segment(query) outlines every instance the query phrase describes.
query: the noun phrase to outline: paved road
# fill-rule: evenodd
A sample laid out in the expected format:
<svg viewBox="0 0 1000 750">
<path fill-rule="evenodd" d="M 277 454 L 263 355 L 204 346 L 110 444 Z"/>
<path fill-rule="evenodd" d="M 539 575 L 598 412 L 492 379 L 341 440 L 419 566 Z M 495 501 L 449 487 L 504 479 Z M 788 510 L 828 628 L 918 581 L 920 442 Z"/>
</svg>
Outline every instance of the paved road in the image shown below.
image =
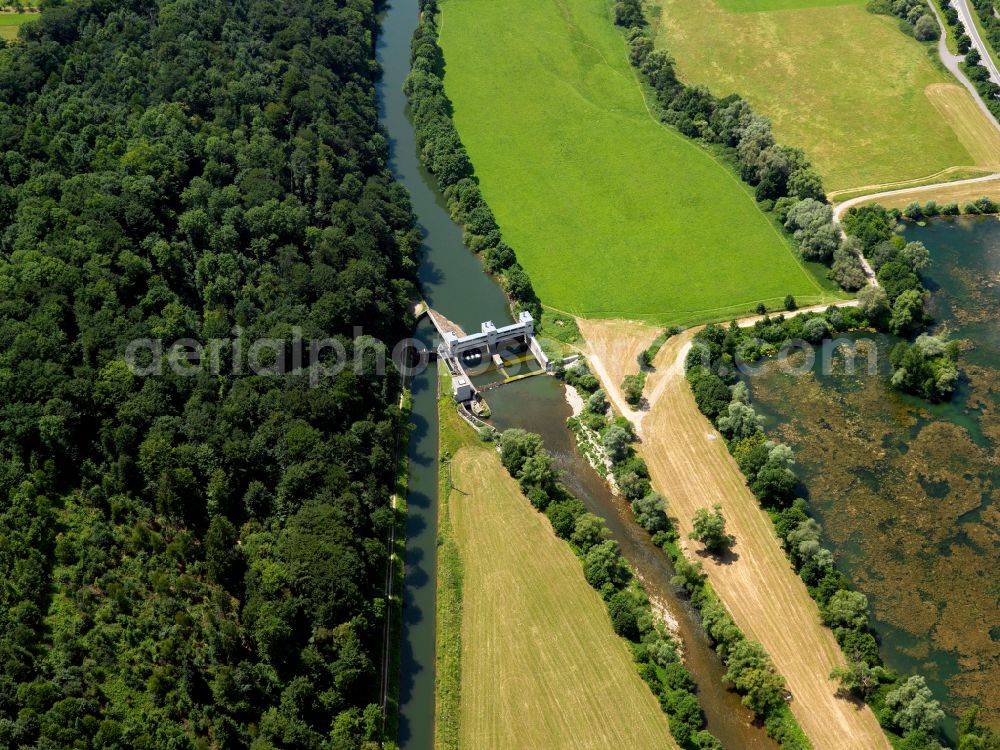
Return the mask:
<svg viewBox="0 0 1000 750">
<path fill-rule="evenodd" d="M 933 184 L 924 186 L 903 188 L 864 195 L 837 204 L 834 209 L 834 220 L 839 224 L 840 219 L 845 212 L 853 206 L 881 198 L 889 197 L 903 193 L 932 191 L 942 188 L 992 181 L 1000 179 L 1000 172 L 986 176 Z"/>
<path fill-rule="evenodd" d="M 952 74 L 968 89 L 977 105 L 998 130 L 1000 130 L 1000 123 L 986 106 L 975 87 L 958 65 L 965 57 L 951 54 L 946 45 L 947 29 L 942 18 L 934 4 L 930 3 L 930 7 L 939 25 L 940 33 L 938 48 L 941 60 Z M 962 21 L 970 33 L 970 37 L 980 50 L 984 64 L 988 62 L 992 63 L 989 57 L 982 54 L 985 47 L 979 37 L 974 25 L 970 21 Z M 953 0 L 960 14 L 968 14 L 969 10 L 966 4 L 967 0 Z"/>
<path fill-rule="evenodd" d="M 1000 172 L 990 175 L 957 181 L 940 183 L 925 186 L 905 188 L 869 194 L 848 200 L 836 205 L 833 214 L 835 224 L 842 236 L 846 236 L 840 221 L 843 214 L 852 206 L 870 201 L 903 193 L 932 191 L 940 188 L 991 181 L 1000 179 Z M 873 286 L 879 286 L 876 276 L 866 257 L 862 254 L 859 258 L 866 277 Z M 982 102 L 977 96 L 976 101 Z"/>
<path fill-rule="evenodd" d="M 1000 85 L 1000 72 L 978 30 L 973 17 L 974 10 L 969 7 L 968 0 L 954 0 L 954 5 L 971 40 L 974 47 L 980 52 L 981 62 L 988 70 L 992 79 L 996 84 Z"/>
</svg>

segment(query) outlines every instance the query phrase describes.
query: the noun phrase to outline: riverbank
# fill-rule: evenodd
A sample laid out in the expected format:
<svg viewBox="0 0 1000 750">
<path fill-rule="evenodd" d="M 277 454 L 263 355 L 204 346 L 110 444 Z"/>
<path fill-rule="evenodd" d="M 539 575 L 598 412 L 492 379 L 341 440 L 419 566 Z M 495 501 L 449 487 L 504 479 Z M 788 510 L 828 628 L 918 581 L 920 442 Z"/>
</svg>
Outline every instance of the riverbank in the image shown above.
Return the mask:
<svg viewBox="0 0 1000 750">
<path fill-rule="evenodd" d="M 453 688 L 460 683 L 458 719 L 439 710 L 438 747 L 568 747 L 600 750 L 610 747 L 678 749 L 659 704 L 636 670 L 627 644 L 615 634 L 601 596 L 585 582 L 579 559 L 555 534 L 545 516 L 536 511 L 504 468 L 492 444 L 484 443 L 459 417 L 447 395 L 439 401 L 441 476 L 439 579 L 460 577 L 460 608 L 449 602 L 446 588 L 439 585 L 439 699 L 453 704 Z M 458 665 L 460 674 L 458 681 L 450 672 Z M 449 654 L 460 643 L 460 657 Z M 451 724 L 458 726 L 452 744 Z"/>
<path fill-rule="evenodd" d="M 387 613 L 383 638 L 381 689 L 383 718 L 382 734 L 386 737 L 396 737 L 398 733 L 402 638 L 403 591 L 405 578 L 407 499 L 409 468 L 408 449 L 412 403 L 412 394 L 405 385 L 399 401 L 399 411 L 395 455 L 396 476 L 394 492 L 390 500 L 393 522 L 387 547 L 388 557 L 385 588 Z"/>
<path fill-rule="evenodd" d="M 658 107 L 631 66 L 622 30 L 612 25 L 605 0 L 572 0 L 559 6 L 527 0 L 443 0 L 439 41 L 446 61 L 445 89 L 454 106 L 454 119 L 489 205 L 544 303 L 579 314 L 641 318 L 657 322 L 690 324 L 743 313 L 762 300 L 773 308 L 790 292 L 805 303 L 844 298 L 814 265 L 804 264 L 730 164 L 718 149 L 708 148 L 660 121 Z"/>
<path fill-rule="evenodd" d="M 392 171 L 408 191 L 422 231 L 424 248 L 420 268 L 422 293 L 431 306 L 468 330 L 476 330 L 483 319 L 505 320 L 509 302 L 492 277 L 484 273 L 480 259 L 463 245 L 463 231 L 452 221 L 431 175 L 418 163 L 415 133 L 407 118 L 408 108 L 401 88 L 409 70 L 408 54 L 410 37 L 417 22 L 417 0 L 397 0 L 387 9 L 377 47 L 384 74 L 380 84 L 380 115 L 390 135 Z M 407 522 L 407 563 L 401 684 L 400 747 L 421 750 L 434 746 L 436 635 L 438 451 L 436 385 L 431 371 L 414 379 L 413 433 L 411 439 L 409 514 Z M 665 554 L 650 543 L 647 533 L 622 517 L 614 503 L 603 495 L 604 482 L 586 465 L 563 463 L 574 492 L 585 498 L 590 511 L 601 513 L 632 564 L 641 571 L 651 596 L 670 605 L 684 641 L 685 662 L 695 677 L 710 730 L 728 746 L 754 750 L 774 750 L 763 730 L 753 725 L 750 713 L 721 681 L 725 669 L 709 644 L 694 612 L 679 597 L 669 582 L 674 572 Z M 501 414 L 522 420 L 543 413 L 554 404 L 565 407 L 559 384 L 551 378 L 535 378 L 507 386 L 490 395 L 499 404 L 507 397 L 541 389 L 536 409 L 522 402 L 500 409 Z M 565 428 L 565 414 L 543 424 L 554 432 L 546 440 L 549 445 L 565 445 L 564 456 L 576 456 L 572 434 Z M 426 342 L 433 340 L 431 325 L 422 323 L 416 336 Z"/>
<path fill-rule="evenodd" d="M 655 394 L 641 420 L 642 441 L 637 448 L 648 464 L 654 486 L 667 497 L 670 516 L 674 516 L 683 540 L 692 531 L 694 511 L 719 501 L 735 543 L 730 554 L 721 558 L 699 555 L 683 543 L 688 559 L 701 561 L 711 584 L 745 635 L 762 643 L 792 692 L 791 711 L 817 750 L 868 750 L 891 747 L 869 707 L 838 697 L 838 686 L 828 675 L 845 661 L 831 632 L 820 624 L 819 611 L 802 582 L 790 567 L 767 515 L 760 509 L 723 440 L 698 409 L 680 364 L 694 332 L 688 331 L 669 339 L 657 356 L 646 391 Z M 612 323 L 613 334 L 607 335 L 604 322 L 580 320 L 579 324 L 587 343 L 588 360 L 603 362 L 602 385 L 616 403 L 625 402 L 618 385 L 634 366 L 635 359 L 621 357 L 621 349 L 640 352 L 656 334 L 655 329 L 624 343 L 619 322 Z"/>
<path fill-rule="evenodd" d="M 455 459 L 461 451 L 476 447 L 476 439 L 458 415 L 450 395 L 450 385 L 445 368 L 439 364 L 437 378 L 438 441 L 437 525 L 436 530 L 437 555 L 436 622 L 435 717 L 434 750 L 458 750 L 462 745 L 462 684 L 464 563 L 452 523 L 452 501 L 461 491 L 455 492 Z"/>
<path fill-rule="evenodd" d="M 556 378 L 535 378 L 497 391 L 491 396 L 495 406 L 492 420 L 499 430 L 520 427 L 541 436 L 567 489 L 584 504 L 586 510 L 602 519 L 652 602 L 664 602 L 676 624 L 685 666 L 696 681 L 698 699 L 704 711 L 708 730 L 722 742 L 724 747 L 745 750 L 774 750 L 778 746 L 755 721 L 752 713 L 741 701 L 741 696 L 725 683 L 726 667 L 708 639 L 699 616 L 684 593 L 673 582 L 676 571 L 668 555 L 637 522 L 627 499 L 613 492 L 607 481 L 592 466 L 578 448 L 575 434 L 564 427 L 572 412 L 563 394 L 564 385 Z"/>
</svg>

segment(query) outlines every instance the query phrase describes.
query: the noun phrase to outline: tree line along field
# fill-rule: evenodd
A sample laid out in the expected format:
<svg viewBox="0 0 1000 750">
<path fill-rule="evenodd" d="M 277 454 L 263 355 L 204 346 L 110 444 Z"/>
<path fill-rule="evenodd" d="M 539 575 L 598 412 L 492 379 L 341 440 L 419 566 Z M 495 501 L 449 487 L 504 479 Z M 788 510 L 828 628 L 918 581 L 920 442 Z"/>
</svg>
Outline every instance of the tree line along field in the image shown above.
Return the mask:
<svg viewBox="0 0 1000 750">
<path fill-rule="evenodd" d="M 601 595 L 586 582 L 580 562 L 565 542 L 557 537 L 545 515 L 535 510 L 501 463 L 497 453 L 481 441 L 458 416 L 447 394 L 441 406 L 442 451 L 453 452 L 451 466 L 452 489 L 447 499 L 449 529 L 462 557 L 461 686 L 458 737 L 460 747 L 491 748 L 601 748 L 678 749 L 657 700 L 638 674 L 626 642 L 615 634 Z"/>
<path fill-rule="evenodd" d="M 691 323 L 746 312 L 761 300 L 775 306 L 790 292 L 801 302 L 830 300 L 836 296 L 805 269 L 738 178 L 702 148 L 655 120 L 627 59 L 624 39 L 612 23 L 605 0 L 564 0 L 554 3 L 529 0 L 447 0 L 441 4 L 440 41 L 445 57 L 445 86 L 454 106 L 455 122 L 480 179 L 483 194 L 544 304 L 579 315 L 638 318 L 663 323 Z"/>
<path fill-rule="evenodd" d="M 736 92 L 747 99 L 757 112 L 771 118 L 778 141 L 803 148 L 832 191 L 923 177 L 957 166 L 996 169 L 1000 163 L 997 131 L 973 102 L 971 95 L 930 59 L 934 51 L 901 32 L 894 17 L 874 15 L 866 10 L 863 0 L 789 0 L 651 0 L 648 6 L 658 25 L 658 43 L 675 57 L 679 73 L 688 84 L 703 84 L 718 95 Z"/>
<path fill-rule="evenodd" d="M 961 207 L 984 196 L 1000 203 L 1000 180 L 990 182 L 961 185 L 950 185 L 937 188 L 932 191 L 924 190 L 915 190 L 871 200 L 865 203 L 877 203 L 887 208 L 896 208 L 903 210 L 910 204 L 914 202 L 923 204 L 932 199 L 940 205 L 953 202 Z"/>
<path fill-rule="evenodd" d="M 691 560 L 701 561 L 710 583 L 745 636 L 762 643 L 793 696 L 789 707 L 815 750 L 891 750 L 874 714 L 865 706 L 837 696 L 837 686 L 829 677 L 830 670 L 844 661 L 831 631 L 822 626 L 817 608 L 783 552 L 767 514 L 758 505 L 723 440 L 698 409 L 682 365 L 695 329 L 670 338 L 658 352 L 646 388 L 650 407 L 641 413 L 639 452 L 647 462 L 654 488 L 667 498 L 669 515 L 675 520 L 683 541 L 693 529 L 697 510 L 721 503 L 728 533 L 733 536 L 731 555 L 716 557 L 697 554 L 695 548 L 682 541 Z M 586 342 L 585 353 L 611 399 L 620 407 L 624 400 L 619 384 L 635 367 L 636 357 L 656 335 L 655 329 L 624 321 L 577 320 Z"/>
</svg>

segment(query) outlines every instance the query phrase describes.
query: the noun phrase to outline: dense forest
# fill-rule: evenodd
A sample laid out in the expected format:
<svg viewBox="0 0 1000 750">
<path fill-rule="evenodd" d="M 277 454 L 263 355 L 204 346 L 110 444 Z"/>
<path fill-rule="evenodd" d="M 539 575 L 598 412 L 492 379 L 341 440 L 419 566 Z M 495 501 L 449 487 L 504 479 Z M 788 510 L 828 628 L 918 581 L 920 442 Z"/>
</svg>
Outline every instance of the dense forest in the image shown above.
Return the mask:
<svg viewBox="0 0 1000 750">
<path fill-rule="evenodd" d="M 374 0 L 75 0 L 23 28 L 21 43 L 0 49 L 0 575 L 0 747 L 79 748 L 348 748 L 380 740 L 378 655 L 384 614 L 383 585 L 400 382 L 393 369 L 381 373 L 369 339 L 355 339 L 354 325 L 387 342 L 406 335 L 418 239 L 405 191 L 390 179 L 374 94 L 376 11 Z M 240 347 L 260 336 L 288 339 L 296 326 L 304 337 L 339 336 L 349 353 L 366 344 L 361 363 L 311 387 L 306 372 L 235 376 Z M 127 343 L 133 339 L 225 338 L 218 375 L 205 368 L 140 378 L 123 361 Z"/>
</svg>

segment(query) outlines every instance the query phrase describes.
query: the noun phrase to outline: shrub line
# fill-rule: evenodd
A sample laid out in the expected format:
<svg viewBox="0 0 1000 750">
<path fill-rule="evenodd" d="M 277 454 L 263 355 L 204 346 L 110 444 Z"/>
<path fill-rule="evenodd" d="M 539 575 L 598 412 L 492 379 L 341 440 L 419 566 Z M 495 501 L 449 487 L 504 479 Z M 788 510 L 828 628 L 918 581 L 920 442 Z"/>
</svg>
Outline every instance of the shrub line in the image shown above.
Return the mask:
<svg viewBox="0 0 1000 750">
<path fill-rule="evenodd" d="M 944 714 L 919 675 L 904 679 L 883 666 L 869 618 L 867 597 L 852 589 L 846 577 L 836 568 L 833 554 L 820 545 L 822 529 L 809 514 L 806 500 L 795 497 L 798 480 L 792 469 L 794 462 L 791 447 L 768 439 L 750 402 L 747 386 L 736 378 L 735 358 L 738 351 L 750 360 L 767 356 L 786 341 L 802 337 L 815 343 L 835 333 L 866 328 L 872 323 L 862 308 L 831 308 L 825 312 L 789 318 L 766 318 L 751 328 L 740 328 L 733 322 L 727 329 L 712 324 L 697 333 L 684 365 L 698 407 L 723 436 L 751 491 L 768 515 L 787 555 L 820 610 L 823 623 L 831 628 L 848 664 L 829 675 L 840 682 L 842 692 L 864 700 L 872 709 L 891 742 L 903 741 L 907 750 L 936 750 L 943 736 L 938 725 Z M 952 354 L 938 337 L 920 336 L 914 345 L 899 344 L 892 354 L 894 365 L 901 345 L 906 356 L 920 357 L 931 352 L 925 341 L 935 339 L 934 366 L 950 360 Z M 693 602 L 705 580 L 695 565 L 689 571 L 678 558 L 678 576 L 691 591 Z M 970 733 L 989 732 L 976 724 L 973 715 Z M 708 632 L 713 635 L 712 617 L 703 612 Z"/>
<path fill-rule="evenodd" d="M 496 438 L 502 463 L 534 507 L 548 518 L 556 535 L 567 542 L 582 564 L 586 581 L 601 594 L 616 633 L 627 641 L 639 674 L 657 698 L 668 719 L 671 734 L 684 750 L 721 750 L 722 744 L 705 729 L 704 716 L 697 698 L 695 682 L 683 664 L 674 637 L 656 617 L 641 584 L 621 554 L 618 543 L 611 538 L 602 518 L 585 511 L 581 501 L 569 493 L 558 480 L 550 455 L 545 449 L 540 436 L 517 428 L 506 430 Z M 669 535 L 669 523 L 659 496 L 652 497 L 647 477 L 641 485 L 645 490 L 644 514 L 638 518 L 641 525 L 665 538 Z M 641 462 L 626 442 L 617 446 L 629 452 L 630 466 Z"/>
<path fill-rule="evenodd" d="M 667 515 L 667 504 L 663 497 L 652 489 L 647 465 L 632 447 L 635 437 L 631 423 L 624 417 L 614 417 L 597 379 L 582 358 L 577 365 L 569 369 L 557 368 L 556 375 L 588 396 L 583 414 L 568 419 L 569 426 L 578 436 L 578 446 L 596 447 L 598 461 L 611 463 L 612 476 L 607 478 L 624 498 L 629 501 L 637 522 L 650 533 L 654 544 L 661 547 L 673 560 L 677 573 L 671 583 L 684 587 L 691 595 L 691 601 L 702 614 L 707 634 L 728 668 L 726 679 L 744 697 L 743 702 L 765 724 L 768 734 L 788 750 L 803 750 L 811 745 L 785 703 L 784 680 L 777 672 L 760 643 L 746 639 L 713 593 L 709 595 L 703 574 L 697 588 L 683 571 L 701 569 L 685 560 L 677 545 L 678 533 Z M 714 613 L 715 620 L 710 620 L 707 614 Z M 710 631 L 709 624 L 718 625 Z"/>
<path fill-rule="evenodd" d="M 515 314 L 526 309 L 540 325 L 543 309 L 528 275 L 517 259 L 514 250 L 504 242 L 493 212 L 483 197 L 470 159 L 453 122 L 453 107 L 445 91 L 443 80 L 444 62 L 443 52 L 439 45 L 437 18 L 439 10 L 437 0 L 419 0 L 421 15 L 411 43 L 411 70 L 404 84 L 404 91 L 410 104 L 420 159 L 429 172 L 434 175 L 446 200 L 451 217 L 463 230 L 463 241 L 470 250 L 482 256 L 485 270 L 498 278 Z"/>
<path fill-rule="evenodd" d="M 705 86 L 688 86 L 678 79 L 672 59 L 666 50 L 656 48 L 639 0 L 613 0 L 613 17 L 615 24 L 625 29 L 629 60 L 644 84 L 652 90 L 661 122 L 677 129 L 682 135 L 709 145 L 713 154 L 734 169 L 740 180 L 752 190 L 761 210 L 774 216 L 796 243 L 801 260 L 821 262 L 831 268 L 827 275 L 847 291 L 856 291 L 866 283 L 859 259 L 851 247 L 842 247 L 820 177 L 801 149 L 776 144 L 769 119 L 753 112 L 748 102 L 735 94 L 723 98 L 715 97 Z"/>
</svg>

